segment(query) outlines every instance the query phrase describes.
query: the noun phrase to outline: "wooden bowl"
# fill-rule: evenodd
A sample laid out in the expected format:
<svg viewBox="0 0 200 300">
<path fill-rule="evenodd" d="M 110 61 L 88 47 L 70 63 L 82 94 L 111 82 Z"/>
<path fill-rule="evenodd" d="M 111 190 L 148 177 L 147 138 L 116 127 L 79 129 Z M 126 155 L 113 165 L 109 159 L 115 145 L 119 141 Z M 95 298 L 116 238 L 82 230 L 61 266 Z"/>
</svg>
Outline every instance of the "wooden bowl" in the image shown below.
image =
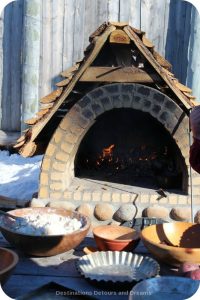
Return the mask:
<svg viewBox="0 0 200 300">
<path fill-rule="evenodd" d="M 71 233 L 58 235 L 33 235 L 21 233 L 10 229 L 11 228 L 0 225 L 0 229 L 3 235 L 8 242 L 15 247 L 19 249 L 25 253 L 36 256 L 50 256 L 59 254 L 75 248 L 77 246 L 78 246 L 85 237 L 90 227 L 90 222 L 89 218 L 77 212 L 70 211 L 60 208 L 55 208 L 44 207 L 40 208 L 25 208 L 9 211 L 9 213 L 13 215 L 22 217 L 28 214 L 56 214 L 73 218 L 80 219 L 83 224 L 81 228 Z"/>
<path fill-rule="evenodd" d="M 139 233 L 135 230 L 131 228 L 115 225 L 101 225 L 103 226 L 98 226 L 93 229 L 93 233 L 95 241 L 99 250 L 104 251 L 110 250 L 113 251 L 131 251 L 136 248 L 139 242 Z"/>
<path fill-rule="evenodd" d="M 173 223 L 167 223 L 154 225 L 147 227 L 141 231 L 140 235 L 142 240 L 144 244 L 151 253 L 159 260 L 163 261 L 168 264 L 175 265 L 179 265 L 180 263 L 187 262 L 197 263 L 200 264 L 200 224 L 197 224 L 185 222 L 175 222 Z"/>
<path fill-rule="evenodd" d="M 5 283 L 8 279 L 15 267 L 18 262 L 18 255 L 13 251 L 9 249 L 3 248 L 1 246 L 0 251 L 0 281 L 1 285 L 5 284 Z"/>
</svg>

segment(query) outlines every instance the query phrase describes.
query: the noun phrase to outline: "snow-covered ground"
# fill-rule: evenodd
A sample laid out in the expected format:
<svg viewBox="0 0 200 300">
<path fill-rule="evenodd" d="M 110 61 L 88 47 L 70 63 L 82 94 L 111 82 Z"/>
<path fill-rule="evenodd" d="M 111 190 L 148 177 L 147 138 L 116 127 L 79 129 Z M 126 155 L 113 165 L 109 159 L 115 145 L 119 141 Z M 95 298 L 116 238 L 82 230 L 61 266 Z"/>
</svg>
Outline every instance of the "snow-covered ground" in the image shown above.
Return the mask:
<svg viewBox="0 0 200 300">
<path fill-rule="evenodd" d="M 14 154 L 10 155 L 8 151 L 0 151 L 0 195 L 1 195 L 22 200 L 28 200 L 32 199 L 32 194 L 38 191 L 39 177 L 41 161 L 42 161 L 42 156 L 37 156 L 30 158 L 24 158 L 18 154 Z"/>
</svg>

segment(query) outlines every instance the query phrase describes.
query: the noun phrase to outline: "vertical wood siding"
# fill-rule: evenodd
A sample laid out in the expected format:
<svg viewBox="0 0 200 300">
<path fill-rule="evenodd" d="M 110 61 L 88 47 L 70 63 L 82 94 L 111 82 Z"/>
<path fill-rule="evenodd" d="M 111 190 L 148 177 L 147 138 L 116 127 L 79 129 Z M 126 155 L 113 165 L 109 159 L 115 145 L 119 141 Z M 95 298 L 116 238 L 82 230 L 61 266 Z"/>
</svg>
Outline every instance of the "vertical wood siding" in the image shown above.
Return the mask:
<svg viewBox="0 0 200 300">
<path fill-rule="evenodd" d="M 200 69 L 200 18 L 196 10 L 190 3 L 179 0 L 54 0 L 18 0 L 8 5 L 1 17 L 0 24 L 0 129 L 12 131 L 21 130 L 23 120 L 32 117 L 38 109 L 38 100 L 55 88 L 55 83 L 60 80 L 59 73 L 64 70 L 83 57 L 83 52 L 88 43 L 88 37 L 95 29 L 105 21 L 123 21 L 146 32 L 148 38 L 155 44 L 155 48 L 173 64 L 173 71 L 180 81 L 189 85 L 193 89 L 193 93 L 200 99 L 200 87 L 199 83 Z"/>
</svg>

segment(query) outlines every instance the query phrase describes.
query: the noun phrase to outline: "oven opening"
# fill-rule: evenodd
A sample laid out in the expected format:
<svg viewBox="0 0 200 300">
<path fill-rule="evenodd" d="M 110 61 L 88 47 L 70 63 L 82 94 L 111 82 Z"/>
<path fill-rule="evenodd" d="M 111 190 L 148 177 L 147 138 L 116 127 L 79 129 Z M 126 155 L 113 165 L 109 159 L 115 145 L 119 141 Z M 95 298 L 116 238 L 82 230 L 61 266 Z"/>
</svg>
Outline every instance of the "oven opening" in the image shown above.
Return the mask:
<svg viewBox="0 0 200 300">
<path fill-rule="evenodd" d="M 140 187 L 154 189 L 163 189 L 185 191 L 185 178 L 187 178 L 187 168 L 183 157 L 178 147 L 170 134 L 158 120 L 147 113 L 129 108 L 121 108 L 106 112 L 97 118 L 95 123 L 89 130 L 82 140 L 76 155 L 75 162 L 75 177 L 84 178 Z"/>
</svg>

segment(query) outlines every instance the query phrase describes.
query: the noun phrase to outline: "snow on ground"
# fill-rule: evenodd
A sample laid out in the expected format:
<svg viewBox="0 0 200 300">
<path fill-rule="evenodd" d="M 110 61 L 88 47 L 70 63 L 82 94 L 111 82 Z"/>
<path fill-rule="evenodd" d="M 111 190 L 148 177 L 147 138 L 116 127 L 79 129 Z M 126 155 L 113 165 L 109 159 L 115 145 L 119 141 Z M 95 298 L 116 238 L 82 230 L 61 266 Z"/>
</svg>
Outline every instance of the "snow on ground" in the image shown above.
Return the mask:
<svg viewBox="0 0 200 300">
<path fill-rule="evenodd" d="M 29 158 L 24 158 L 18 154 L 14 154 L 10 155 L 8 151 L 0 151 L 0 195 L 8 197 L 15 198 L 21 200 L 28 200 L 32 199 L 32 194 L 38 191 L 39 179 L 40 167 L 42 159 L 42 155 Z"/>
</svg>

